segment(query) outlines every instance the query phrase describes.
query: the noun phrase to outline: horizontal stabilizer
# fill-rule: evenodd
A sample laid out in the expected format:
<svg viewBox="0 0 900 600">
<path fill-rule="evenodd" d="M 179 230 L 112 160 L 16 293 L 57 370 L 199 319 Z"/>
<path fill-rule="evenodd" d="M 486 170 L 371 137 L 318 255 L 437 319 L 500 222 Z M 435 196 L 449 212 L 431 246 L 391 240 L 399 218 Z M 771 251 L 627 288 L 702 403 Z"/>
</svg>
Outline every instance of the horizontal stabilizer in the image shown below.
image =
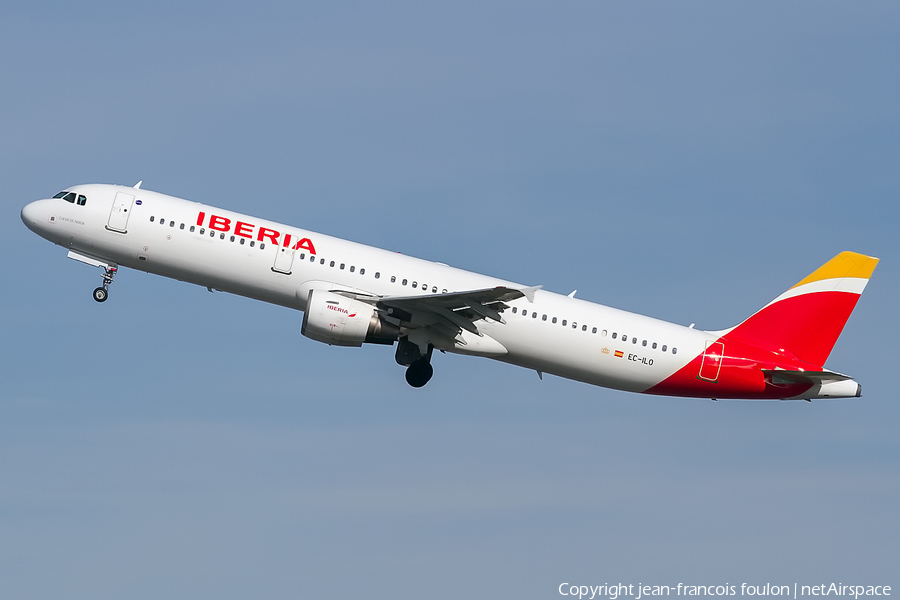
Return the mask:
<svg viewBox="0 0 900 600">
<path fill-rule="evenodd" d="M 783 388 L 786 392 L 785 399 L 801 399 L 809 401 L 813 399 L 862 397 L 862 386 L 847 375 L 825 370 L 821 371 L 775 370 L 763 369 L 767 384 L 775 388 Z M 796 394 L 796 385 L 809 386 L 802 393 Z"/>
<path fill-rule="evenodd" d="M 806 383 L 813 385 L 826 382 L 851 380 L 851 377 L 836 372 L 828 371 L 799 371 L 783 370 L 779 369 L 773 370 L 764 369 L 762 371 L 767 381 L 773 384 L 783 384 Z"/>
</svg>

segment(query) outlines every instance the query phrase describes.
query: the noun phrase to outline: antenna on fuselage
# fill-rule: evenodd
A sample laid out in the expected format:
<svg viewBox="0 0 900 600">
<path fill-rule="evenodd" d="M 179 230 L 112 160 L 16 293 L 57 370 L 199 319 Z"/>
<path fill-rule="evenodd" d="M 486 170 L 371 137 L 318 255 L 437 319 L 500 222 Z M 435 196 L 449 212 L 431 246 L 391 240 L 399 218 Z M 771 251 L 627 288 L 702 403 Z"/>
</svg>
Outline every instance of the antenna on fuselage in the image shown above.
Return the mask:
<svg viewBox="0 0 900 600">
<path fill-rule="evenodd" d="M 140 180 L 132 187 L 135 189 L 140 189 L 140 187 L 142 184 L 142 180 Z"/>
</svg>

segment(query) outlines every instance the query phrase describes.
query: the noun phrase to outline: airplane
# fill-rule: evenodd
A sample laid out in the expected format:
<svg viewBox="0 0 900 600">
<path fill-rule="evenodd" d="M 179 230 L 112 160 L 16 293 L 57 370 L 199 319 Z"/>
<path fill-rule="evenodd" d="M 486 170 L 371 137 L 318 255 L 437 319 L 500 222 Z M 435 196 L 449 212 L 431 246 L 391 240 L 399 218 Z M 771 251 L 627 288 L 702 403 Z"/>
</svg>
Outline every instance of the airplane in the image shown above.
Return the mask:
<svg viewBox="0 0 900 600">
<path fill-rule="evenodd" d="M 38 235 L 68 250 L 68 258 L 103 269 L 102 284 L 92 292 L 96 302 L 105 302 L 118 269 L 123 266 L 303 311 L 301 335 L 332 346 L 396 345 L 395 361 L 406 369 L 406 381 L 416 389 L 433 378 L 432 350 L 490 358 L 531 370 L 617 390 L 658 395 L 719 399 L 811 399 L 861 397 L 862 386 L 850 377 L 823 367 L 878 262 L 878 258 L 843 251 L 739 324 L 721 331 L 704 331 L 597 304 L 566 295 L 516 283 L 147 190 L 139 182 L 132 187 L 103 184 L 78 185 L 26 205 L 20 213 L 24 224 Z"/>
</svg>

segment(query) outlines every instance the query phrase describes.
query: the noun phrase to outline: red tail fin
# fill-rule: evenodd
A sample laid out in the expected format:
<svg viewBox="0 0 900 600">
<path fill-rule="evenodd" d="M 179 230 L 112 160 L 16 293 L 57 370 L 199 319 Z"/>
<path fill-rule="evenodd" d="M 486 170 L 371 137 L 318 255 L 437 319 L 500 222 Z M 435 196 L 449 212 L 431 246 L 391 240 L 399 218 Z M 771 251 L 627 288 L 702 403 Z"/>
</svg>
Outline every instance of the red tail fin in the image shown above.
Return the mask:
<svg viewBox="0 0 900 600">
<path fill-rule="evenodd" d="M 879 259 L 852 252 L 842 252 L 729 332 L 724 337 L 779 351 L 789 351 L 802 360 L 820 366 L 824 364 L 874 270 Z"/>
</svg>

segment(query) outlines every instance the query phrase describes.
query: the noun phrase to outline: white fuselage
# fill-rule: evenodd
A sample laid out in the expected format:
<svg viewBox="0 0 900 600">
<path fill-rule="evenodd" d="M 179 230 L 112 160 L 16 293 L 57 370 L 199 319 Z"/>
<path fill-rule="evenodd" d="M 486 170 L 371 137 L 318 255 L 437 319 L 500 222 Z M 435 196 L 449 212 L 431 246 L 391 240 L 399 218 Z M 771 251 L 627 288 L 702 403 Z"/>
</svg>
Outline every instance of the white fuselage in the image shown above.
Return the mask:
<svg viewBox="0 0 900 600">
<path fill-rule="evenodd" d="M 522 288 L 519 284 L 238 213 L 145 190 L 109 185 L 91 184 L 68 189 L 88 199 L 83 206 L 57 198 L 30 203 L 21 215 L 29 228 L 57 244 L 84 256 L 304 311 L 310 289 L 338 289 L 381 296 L 415 296 L 504 286 Z M 716 335 L 539 289 L 530 301 L 524 297 L 508 302 L 510 309 L 503 313 L 505 324 L 488 319 L 479 322 L 478 330 L 499 344 L 480 352 L 477 344 L 458 344 L 445 350 L 485 356 L 530 369 L 611 388 L 643 392 L 667 378 L 703 352 Z M 135 196 L 129 212 L 115 214 L 118 194 Z M 211 216 L 218 216 L 217 229 L 210 229 Z"/>
</svg>

